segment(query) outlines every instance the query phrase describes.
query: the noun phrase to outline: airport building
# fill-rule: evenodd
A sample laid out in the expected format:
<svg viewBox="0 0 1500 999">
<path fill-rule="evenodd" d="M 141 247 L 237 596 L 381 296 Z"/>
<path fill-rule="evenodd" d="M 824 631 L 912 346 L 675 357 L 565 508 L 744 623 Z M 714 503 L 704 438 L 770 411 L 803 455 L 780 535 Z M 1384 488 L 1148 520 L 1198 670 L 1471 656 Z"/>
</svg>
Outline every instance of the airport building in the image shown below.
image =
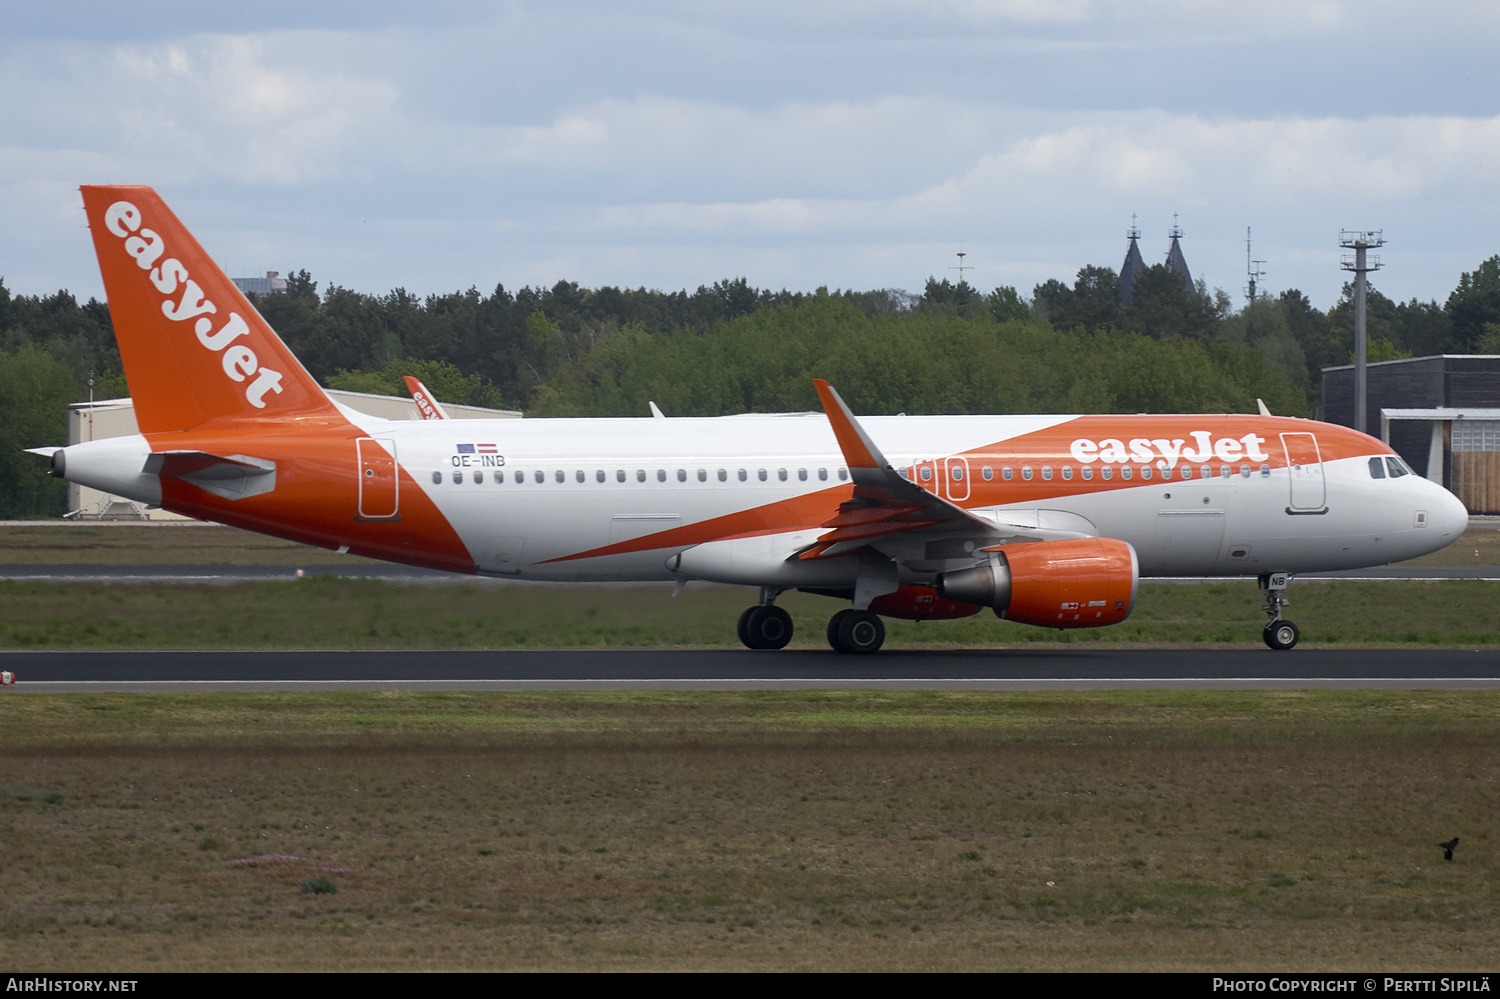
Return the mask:
<svg viewBox="0 0 1500 999">
<path fill-rule="evenodd" d="M 138 432 L 133 401 L 129 398 L 70 404 L 68 416 L 68 445 L 90 440 L 130 435 Z M 73 483 L 68 483 L 67 517 L 77 519 L 184 520 L 191 519 L 156 508 L 147 508 L 141 504 Z M 410 397 L 380 395 L 328 389 L 327 393 L 335 402 L 368 415 L 390 420 L 421 420 L 416 405 Z M 523 415 L 515 411 L 489 409 L 444 402 L 443 409 L 451 419 L 518 419 Z"/>
<path fill-rule="evenodd" d="M 1376 431 L 1413 468 L 1453 491 L 1473 514 L 1500 514 L 1500 355 L 1439 355 L 1368 363 L 1366 428 Z M 1331 423 L 1354 427 L 1354 365 L 1323 368 L 1323 418 Z"/>
</svg>

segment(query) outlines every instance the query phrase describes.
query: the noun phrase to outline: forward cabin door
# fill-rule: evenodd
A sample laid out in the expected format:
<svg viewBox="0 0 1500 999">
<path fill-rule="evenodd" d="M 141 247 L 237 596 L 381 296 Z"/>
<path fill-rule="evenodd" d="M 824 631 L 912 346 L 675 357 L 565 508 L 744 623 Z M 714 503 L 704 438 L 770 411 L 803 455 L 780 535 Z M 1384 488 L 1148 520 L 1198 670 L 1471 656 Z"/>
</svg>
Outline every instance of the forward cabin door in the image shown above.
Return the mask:
<svg viewBox="0 0 1500 999">
<path fill-rule="evenodd" d="M 392 519 L 398 514 L 398 481 L 394 440 L 385 439 L 361 438 L 357 441 L 359 469 L 358 511 L 361 519 Z"/>
<path fill-rule="evenodd" d="M 1281 433 L 1282 445 L 1287 459 L 1290 484 L 1290 502 L 1287 512 L 1298 513 L 1323 513 L 1327 511 L 1324 471 L 1316 438 L 1312 433 Z"/>
</svg>

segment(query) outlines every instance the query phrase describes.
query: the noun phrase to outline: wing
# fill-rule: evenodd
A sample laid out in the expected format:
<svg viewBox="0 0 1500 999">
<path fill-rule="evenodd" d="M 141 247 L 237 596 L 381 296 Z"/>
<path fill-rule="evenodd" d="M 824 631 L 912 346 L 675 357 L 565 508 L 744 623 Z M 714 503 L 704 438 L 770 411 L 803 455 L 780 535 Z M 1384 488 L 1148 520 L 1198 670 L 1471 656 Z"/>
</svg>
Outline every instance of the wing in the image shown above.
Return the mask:
<svg viewBox="0 0 1500 999">
<path fill-rule="evenodd" d="M 803 560 L 835 557 L 868 547 L 901 560 L 962 558 L 975 551 L 1015 541 L 1038 541 L 1095 536 L 1088 523 L 1045 524 L 1034 510 L 1029 523 L 1011 523 L 970 512 L 905 478 L 889 463 L 831 384 L 818 378 L 814 383 L 853 479 L 854 493 L 822 527 L 830 529 L 797 556 Z"/>
</svg>

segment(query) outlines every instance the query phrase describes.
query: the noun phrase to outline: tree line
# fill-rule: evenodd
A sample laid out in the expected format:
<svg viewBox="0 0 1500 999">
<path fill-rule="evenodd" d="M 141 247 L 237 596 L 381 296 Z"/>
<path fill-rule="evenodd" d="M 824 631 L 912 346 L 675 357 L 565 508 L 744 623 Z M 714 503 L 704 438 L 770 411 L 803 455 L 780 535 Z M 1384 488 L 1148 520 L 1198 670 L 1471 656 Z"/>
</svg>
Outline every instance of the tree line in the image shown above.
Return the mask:
<svg viewBox="0 0 1500 999">
<path fill-rule="evenodd" d="M 470 290 L 420 297 L 399 288 L 380 296 L 316 282 L 305 269 L 290 276 L 286 293 L 251 297 L 255 305 L 317 379 L 329 387 L 401 395 L 403 374 L 416 374 L 444 401 L 522 410 L 533 416 L 639 416 L 653 399 L 671 416 L 815 409 L 811 377 L 830 378 L 859 413 L 1252 411 L 1257 397 L 1281 415 L 1313 416 L 1320 410 L 1321 369 L 1353 358 L 1352 288 L 1325 313 L 1296 288 L 1234 308 L 1224 291 L 1185 287 L 1178 274 L 1159 264 L 1139 274 L 1128 306 L 1121 304 L 1120 276 L 1109 267 L 1082 267 L 1071 284 L 1053 278 L 1034 287 L 1028 299 L 1011 286 L 984 292 L 964 282 L 930 279 L 920 295 L 899 290 L 790 292 L 752 287 L 743 277 L 677 292 L 557 283 L 550 288 Z M 106 304 L 77 302 L 66 290 L 50 296 L 13 295 L 0 279 L 0 442 L 0 518 L 62 513 L 63 484 L 46 476 L 44 462 L 20 449 L 65 441 L 67 403 L 128 394 Z M 1500 352 L 1500 255 L 1463 274 L 1445 302 L 1395 302 L 1371 288 L 1367 300 L 1371 360 L 1440 353 Z"/>
</svg>

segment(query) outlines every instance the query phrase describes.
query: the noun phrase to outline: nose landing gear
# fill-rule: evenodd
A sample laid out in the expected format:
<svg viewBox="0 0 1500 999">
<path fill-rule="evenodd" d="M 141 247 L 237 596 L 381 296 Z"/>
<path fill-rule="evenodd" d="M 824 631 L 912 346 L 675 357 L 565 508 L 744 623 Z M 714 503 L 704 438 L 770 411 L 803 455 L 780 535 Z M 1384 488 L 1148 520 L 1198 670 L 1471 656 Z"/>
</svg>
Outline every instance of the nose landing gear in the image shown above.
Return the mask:
<svg viewBox="0 0 1500 999">
<path fill-rule="evenodd" d="M 1266 601 L 1262 609 L 1269 615 L 1270 620 L 1263 630 L 1263 640 L 1268 647 L 1274 650 L 1289 650 L 1297 645 L 1300 635 L 1298 627 L 1291 621 L 1282 619 L 1281 610 L 1291 603 L 1281 595 L 1291 579 L 1289 573 L 1273 573 L 1259 577 L 1259 584 Z"/>
</svg>

